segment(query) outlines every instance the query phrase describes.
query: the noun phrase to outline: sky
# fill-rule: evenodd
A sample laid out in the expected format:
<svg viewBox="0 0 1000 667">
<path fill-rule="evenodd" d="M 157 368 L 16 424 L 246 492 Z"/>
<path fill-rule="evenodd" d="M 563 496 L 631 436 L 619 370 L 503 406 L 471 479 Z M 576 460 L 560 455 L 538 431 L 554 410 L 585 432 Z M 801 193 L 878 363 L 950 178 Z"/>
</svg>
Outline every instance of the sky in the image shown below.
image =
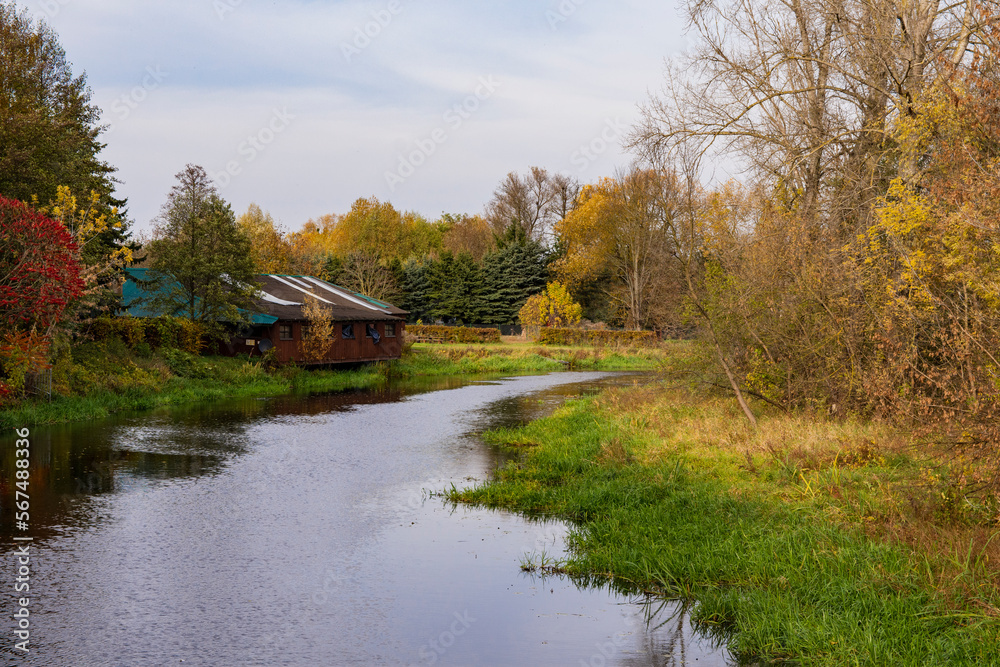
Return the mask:
<svg viewBox="0 0 1000 667">
<path fill-rule="evenodd" d="M 433 220 L 443 213 L 481 213 L 505 174 L 537 166 L 593 182 L 630 162 L 621 140 L 638 117 L 640 104 L 661 87 L 666 59 L 681 55 L 685 46 L 682 20 L 675 2 L 651 0 L 373 0 L 22 0 L 18 3 L 55 29 L 76 74 L 85 72 L 106 126 L 104 159 L 114 166 L 136 231 L 148 231 L 185 164 L 203 165 L 238 215 L 256 202 L 288 231 L 324 214 L 346 213 L 357 198 L 373 196 Z"/>
</svg>

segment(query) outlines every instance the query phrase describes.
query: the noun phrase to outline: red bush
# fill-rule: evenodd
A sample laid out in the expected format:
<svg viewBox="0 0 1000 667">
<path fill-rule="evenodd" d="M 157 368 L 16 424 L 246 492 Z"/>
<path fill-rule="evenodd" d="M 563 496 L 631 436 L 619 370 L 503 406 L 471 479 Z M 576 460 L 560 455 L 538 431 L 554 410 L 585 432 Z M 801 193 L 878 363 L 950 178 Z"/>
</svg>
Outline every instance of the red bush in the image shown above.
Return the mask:
<svg viewBox="0 0 1000 667">
<path fill-rule="evenodd" d="M 82 294 L 84 288 L 78 256 L 78 250 L 69 232 L 61 223 L 41 215 L 22 203 L 0 196 L 0 318 L 1 326 L 26 329 L 34 325 L 43 331 L 50 331 L 59 321 L 68 305 Z"/>
<path fill-rule="evenodd" d="M 0 406 L 2 406 L 12 399 L 14 392 L 12 388 L 3 380 L 0 380 Z"/>
</svg>

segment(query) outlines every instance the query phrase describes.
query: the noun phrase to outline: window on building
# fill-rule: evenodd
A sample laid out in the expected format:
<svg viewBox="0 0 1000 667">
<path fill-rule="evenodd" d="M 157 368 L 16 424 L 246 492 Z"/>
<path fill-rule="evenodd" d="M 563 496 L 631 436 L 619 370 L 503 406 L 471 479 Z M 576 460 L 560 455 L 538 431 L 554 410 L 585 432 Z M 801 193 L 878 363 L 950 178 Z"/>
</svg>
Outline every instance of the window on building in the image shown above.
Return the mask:
<svg viewBox="0 0 1000 667">
<path fill-rule="evenodd" d="M 355 338 L 353 330 L 353 324 L 343 324 L 342 327 L 342 339 L 353 339 Z"/>
<path fill-rule="evenodd" d="M 293 332 L 292 325 L 288 324 L 279 325 L 279 340 L 293 340 Z"/>
<path fill-rule="evenodd" d="M 366 325 L 366 338 L 372 338 L 377 345 L 380 340 L 380 335 L 377 330 L 377 325 L 370 323 Z"/>
<path fill-rule="evenodd" d="M 396 332 L 395 323 L 385 323 L 385 335 L 388 339 L 396 336 Z"/>
</svg>

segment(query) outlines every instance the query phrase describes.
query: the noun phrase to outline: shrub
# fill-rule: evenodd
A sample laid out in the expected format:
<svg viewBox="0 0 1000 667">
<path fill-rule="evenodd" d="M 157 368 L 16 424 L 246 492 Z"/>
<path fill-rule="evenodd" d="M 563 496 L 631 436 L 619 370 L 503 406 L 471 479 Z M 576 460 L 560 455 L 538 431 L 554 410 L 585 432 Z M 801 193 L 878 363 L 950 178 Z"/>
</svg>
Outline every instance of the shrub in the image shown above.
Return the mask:
<svg viewBox="0 0 1000 667">
<path fill-rule="evenodd" d="M 162 351 L 162 355 L 172 373 L 177 376 L 182 377 L 195 378 L 204 375 L 204 369 L 197 364 L 197 358 L 193 354 L 183 350 L 167 348 Z"/>
<path fill-rule="evenodd" d="M 558 282 L 548 283 L 546 290 L 530 297 L 519 312 L 519 318 L 523 326 L 532 332 L 532 336 L 537 336 L 539 327 L 554 327 L 573 326 L 580 322 L 582 314 L 582 306 L 573 300 L 565 286 Z"/>
<path fill-rule="evenodd" d="M 125 317 L 104 317 L 96 319 L 90 329 L 91 336 L 96 340 L 119 338 L 131 349 L 145 356 L 150 351 L 162 348 L 177 349 L 193 354 L 199 354 L 206 345 L 208 330 L 205 325 L 182 318 L 163 316 L 155 318 L 138 318 L 127 316 Z"/>
<path fill-rule="evenodd" d="M 8 384 L 2 380 L 0 380 L 0 406 L 4 405 L 8 402 L 12 401 L 14 393 L 12 388 Z"/>
<path fill-rule="evenodd" d="M 24 390 L 27 374 L 39 371 L 49 367 L 48 360 L 49 342 L 43 335 L 33 331 L 29 333 L 17 331 L 7 334 L 0 342 L 0 370 L 6 379 L 4 384 L 12 394 L 21 394 Z"/>
<path fill-rule="evenodd" d="M 623 331 L 601 330 L 590 330 L 544 327 L 540 330 L 537 343 L 545 345 L 584 345 L 653 346 L 658 342 L 655 333 L 651 331 Z"/>
<path fill-rule="evenodd" d="M 0 324 L 4 330 L 17 329 L 28 330 L 34 327 L 49 333 L 59 322 L 65 311 L 83 292 L 84 287 L 78 255 L 79 251 L 70 234 L 62 224 L 34 211 L 23 203 L 0 196 Z"/>
<path fill-rule="evenodd" d="M 501 342 L 500 329 L 489 328 L 455 327 L 439 325 L 407 325 L 406 330 L 407 337 L 431 337 L 440 338 L 446 342 L 459 343 L 480 343 Z"/>
</svg>

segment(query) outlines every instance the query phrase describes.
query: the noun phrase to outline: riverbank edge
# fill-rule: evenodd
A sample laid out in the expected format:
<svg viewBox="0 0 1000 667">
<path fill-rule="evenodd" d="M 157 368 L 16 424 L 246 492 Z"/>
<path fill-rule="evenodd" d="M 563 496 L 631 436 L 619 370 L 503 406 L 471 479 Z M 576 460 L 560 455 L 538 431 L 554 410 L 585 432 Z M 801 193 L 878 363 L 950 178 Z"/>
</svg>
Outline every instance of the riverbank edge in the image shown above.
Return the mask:
<svg viewBox="0 0 1000 667">
<path fill-rule="evenodd" d="M 567 370 L 612 371 L 646 371 L 656 369 L 660 350 L 614 350 L 583 348 L 553 348 L 475 344 L 425 345 L 417 344 L 399 360 L 340 370 L 308 370 L 294 366 L 266 369 L 258 362 L 222 357 L 197 357 L 186 355 L 183 372 L 156 356 L 144 360 L 131 355 L 120 359 L 120 367 L 138 372 L 153 368 L 159 375 L 148 373 L 159 380 L 136 382 L 107 381 L 83 395 L 57 396 L 50 401 L 43 399 L 25 400 L 0 412 L 0 429 L 102 419 L 116 413 L 147 410 L 167 406 L 241 398 L 258 398 L 376 388 L 395 378 L 456 375 L 494 375 L 553 372 Z M 117 347 L 116 354 L 124 355 L 123 348 Z M 110 359 L 103 359 L 102 366 L 110 365 Z"/>
<path fill-rule="evenodd" d="M 878 527 L 879 511 L 891 512 L 890 501 L 861 489 L 873 479 L 923 474 L 922 462 L 900 451 L 857 448 L 855 442 L 884 441 L 892 434 L 879 424 L 822 424 L 812 430 L 802 428 L 803 417 L 764 417 L 759 436 L 747 436 L 731 401 L 666 391 L 661 388 L 615 390 L 569 402 L 554 414 L 521 428 L 486 433 L 486 440 L 521 454 L 484 486 L 450 492 L 453 501 L 563 519 L 575 526 L 568 540 L 571 557 L 550 570 L 568 574 L 583 583 L 602 583 L 693 602 L 693 618 L 704 629 L 729 633 L 729 649 L 743 660 L 790 661 L 804 665 L 996 665 L 1000 642 L 996 612 L 995 581 L 975 586 L 986 574 L 978 561 L 961 563 L 961 554 L 919 552 Z M 811 468 L 791 465 L 793 459 L 756 450 L 753 438 L 767 439 L 777 433 L 786 438 L 783 451 L 802 451 L 812 438 L 828 441 L 815 449 L 837 446 L 840 454 L 816 459 L 833 462 Z"/>
</svg>

